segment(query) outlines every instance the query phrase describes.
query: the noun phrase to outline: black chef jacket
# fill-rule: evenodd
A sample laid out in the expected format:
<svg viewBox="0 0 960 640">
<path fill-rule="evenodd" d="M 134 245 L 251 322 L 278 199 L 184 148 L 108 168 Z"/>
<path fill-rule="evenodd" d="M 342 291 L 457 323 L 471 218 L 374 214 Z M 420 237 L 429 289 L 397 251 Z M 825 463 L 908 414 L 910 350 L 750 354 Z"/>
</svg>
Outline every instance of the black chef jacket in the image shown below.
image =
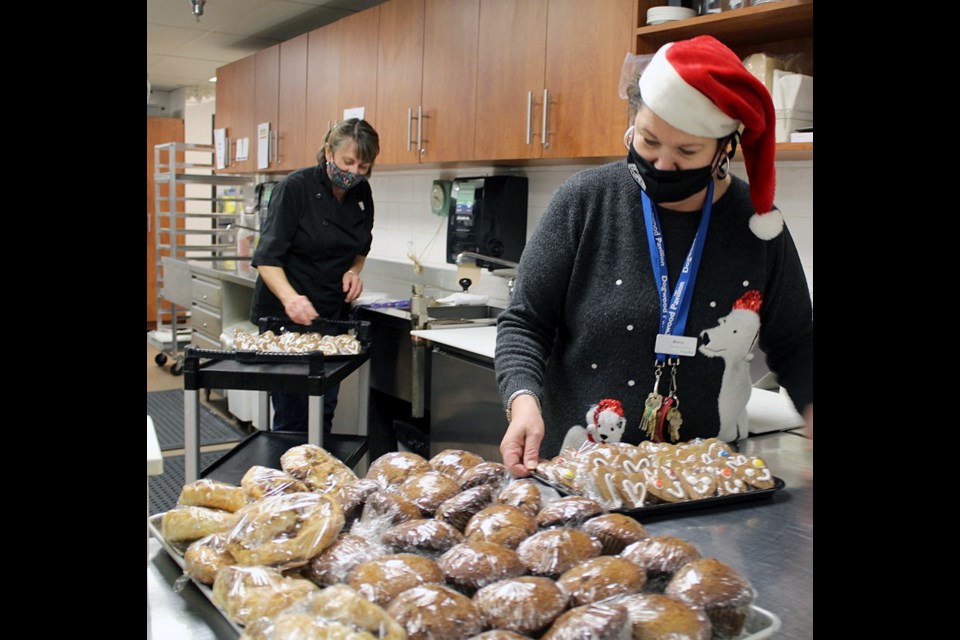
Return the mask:
<svg viewBox="0 0 960 640">
<path fill-rule="evenodd" d="M 268 215 L 261 225 L 261 237 L 252 262 L 254 268 L 262 265 L 282 267 L 289 282 L 296 291 L 309 299 L 322 318 L 338 318 L 344 303 L 342 277 L 358 255 L 367 255 L 371 249 L 374 212 L 371 186 L 366 181 L 347 191 L 342 204 L 335 198 L 324 164 L 297 170 L 285 177 L 275 188 L 270 201 Z M 255 286 L 251 317 L 254 324 L 263 316 L 286 317 L 282 304 L 258 275 Z"/>
</svg>

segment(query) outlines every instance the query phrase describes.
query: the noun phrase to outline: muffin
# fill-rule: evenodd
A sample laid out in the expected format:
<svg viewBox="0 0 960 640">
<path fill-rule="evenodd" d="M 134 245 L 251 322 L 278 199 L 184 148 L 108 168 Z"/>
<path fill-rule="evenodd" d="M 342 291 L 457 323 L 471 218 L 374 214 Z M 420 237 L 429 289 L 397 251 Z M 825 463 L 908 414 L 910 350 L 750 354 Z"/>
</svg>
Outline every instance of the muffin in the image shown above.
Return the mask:
<svg viewBox="0 0 960 640">
<path fill-rule="evenodd" d="M 714 638 L 726 639 L 735 638 L 741 634 L 752 603 L 755 597 L 755 592 L 749 581 L 737 571 L 728 565 L 713 558 L 693 560 L 678 569 L 666 587 L 665 594 L 676 598 L 692 606 L 703 608 L 712 623 Z"/>
<path fill-rule="evenodd" d="M 483 619 L 479 610 L 470 598 L 438 583 L 411 588 L 401 593 L 385 608 L 388 614 L 406 629 L 408 640 L 465 640 L 481 632 L 484 627 Z"/>
<path fill-rule="evenodd" d="M 557 581 L 558 586 L 569 596 L 571 606 L 590 604 L 610 597 L 641 592 L 646 582 L 646 571 L 628 559 L 612 556 L 600 556 L 585 561 L 564 572 Z"/>
<path fill-rule="evenodd" d="M 603 513 L 604 509 L 596 500 L 579 496 L 568 496 L 554 501 L 540 510 L 536 517 L 536 524 L 541 528 L 547 528 L 556 526 L 565 527 L 578 526 L 586 520 Z"/>
<path fill-rule="evenodd" d="M 435 517 L 446 522 L 462 532 L 466 527 L 469 521 L 474 515 L 491 504 L 495 489 L 492 485 L 480 485 L 465 490 L 449 498 L 438 506 Z"/>
<path fill-rule="evenodd" d="M 567 608 L 567 597 L 552 579 L 541 577 L 525 576 L 501 580 L 483 587 L 476 592 L 474 600 L 485 621 L 489 627 L 514 631 L 534 636 L 551 624 Z"/>
<path fill-rule="evenodd" d="M 582 640 L 588 638 L 592 640 L 624 640 L 630 637 L 631 625 L 626 609 L 622 606 L 596 603 L 573 608 L 560 615 L 542 637 L 542 640 Z"/>
<path fill-rule="evenodd" d="M 676 571 L 686 563 L 700 558 L 700 552 L 694 545 L 682 539 L 671 536 L 655 536 L 639 541 L 628 546 L 622 551 L 621 556 L 637 564 L 646 570 L 648 579 L 646 590 L 650 592 L 661 593 Z"/>
<path fill-rule="evenodd" d="M 509 505 L 492 505 L 483 509 L 472 517 L 464 530 L 464 535 L 468 541 L 480 541 L 496 543 L 514 549 L 538 529 L 534 518 L 520 509 Z"/>
<path fill-rule="evenodd" d="M 468 593 L 499 580 L 523 575 L 526 570 L 517 553 L 511 549 L 494 543 L 476 541 L 458 544 L 443 554 L 436 562 L 449 583 Z"/>
<path fill-rule="evenodd" d="M 517 553 L 526 568 L 534 575 L 549 576 L 558 576 L 585 560 L 599 556 L 601 549 L 600 543 L 581 531 L 568 528 L 560 528 L 539 532 L 523 541 L 517 549 Z"/>
<path fill-rule="evenodd" d="M 711 623 L 705 612 L 699 608 L 692 607 L 672 597 L 657 594 L 641 593 L 614 599 L 604 604 L 615 604 L 625 608 L 629 617 L 634 640 L 711 640 Z"/>
<path fill-rule="evenodd" d="M 334 543 L 315 557 L 301 570 L 302 574 L 320 586 L 327 586 L 344 582 L 352 569 L 359 564 L 375 559 L 387 553 L 386 549 L 378 543 L 356 535 L 344 533 Z"/>
<path fill-rule="evenodd" d="M 345 516 L 346 523 L 349 524 L 361 516 L 363 506 L 368 496 L 376 491 L 380 488 L 376 481 L 368 478 L 364 478 L 350 482 L 341 487 L 338 493 L 338 497 Z"/>
<path fill-rule="evenodd" d="M 395 552 L 418 553 L 422 555 L 428 555 L 446 551 L 464 540 L 463 534 L 454 527 L 446 522 L 435 518 L 408 521 L 392 527 L 384 532 L 382 536 L 383 543 L 392 547 Z"/>
<path fill-rule="evenodd" d="M 616 555 L 622 552 L 625 547 L 633 543 L 650 537 L 648 531 L 636 520 L 623 514 L 613 513 L 597 516 L 588 520 L 582 525 L 581 530 L 602 542 L 602 555 Z"/>
<path fill-rule="evenodd" d="M 376 459 L 369 467 L 366 477 L 375 480 L 382 487 L 400 484 L 410 476 L 428 472 L 432 470 L 428 461 L 421 456 L 411 452 L 389 452 Z"/>
<path fill-rule="evenodd" d="M 401 496 L 383 491 L 377 491 L 368 495 L 359 521 L 367 522 L 374 520 L 383 520 L 392 525 L 411 520 L 423 518 L 420 509 L 415 505 Z"/>
<path fill-rule="evenodd" d="M 529 640 L 529 636 L 522 635 L 512 631 L 502 630 L 490 630 L 473 637 L 468 640 Z"/>
<path fill-rule="evenodd" d="M 505 466 L 500 463 L 487 461 L 479 464 L 464 472 L 459 479 L 462 489 L 466 489 L 486 484 L 494 485 L 498 489 L 508 482 L 511 476 Z"/>
<path fill-rule="evenodd" d="M 385 606 L 398 595 L 408 589 L 428 583 L 443 583 L 444 574 L 434 560 L 413 554 L 400 553 L 386 555 L 371 561 L 358 564 L 348 575 L 347 584 L 375 604 Z"/>
<path fill-rule="evenodd" d="M 484 462 L 483 458 L 476 454 L 460 449 L 446 449 L 433 456 L 428 462 L 432 469 L 445 475 L 455 480 L 459 481 L 462 475 L 471 469 Z"/>
<path fill-rule="evenodd" d="M 542 485 L 536 481 L 528 479 L 521 479 L 511 483 L 502 490 L 496 499 L 496 503 L 514 506 L 535 517 L 544 505 L 541 493 Z"/>
<path fill-rule="evenodd" d="M 460 486 L 455 480 L 437 471 L 429 472 L 410 476 L 399 486 L 398 494 L 418 507 L 424 517 L 432 517 L 441 503 L 461 492 Z"/>
</svg>

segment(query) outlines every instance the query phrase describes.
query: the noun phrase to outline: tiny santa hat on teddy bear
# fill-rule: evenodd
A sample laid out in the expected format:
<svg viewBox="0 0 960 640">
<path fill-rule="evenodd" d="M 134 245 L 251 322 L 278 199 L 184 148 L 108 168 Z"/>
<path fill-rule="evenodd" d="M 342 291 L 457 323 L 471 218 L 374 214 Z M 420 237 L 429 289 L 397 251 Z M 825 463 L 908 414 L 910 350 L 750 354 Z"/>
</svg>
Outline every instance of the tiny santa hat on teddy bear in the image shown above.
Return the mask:
<svg viewBox="0 0 960 640">
<path fill-rule="evenodd" d="M 606 411 L 612 411 L 617 417 L 621 418 L 625 417 L 622 405 L 620 401 L 615 399 L 604 399 L 590 408 L 586 416 L 588 424 L 599 426 L 601 414 Z"/>
<path fill-rule="evenodd" d="M 751 198 L 756 211 L 749 221 L 750 228 L 757 237 L 767 240 L 777 237 L 783 229 L 783 216 L 774 206 L 776 140 L 775 136 L 776 114 L 771 95 L 765 85 L 748 71 L 736 54 L 712 36 L 699 36 L 691 39 L 666 44 L 658 50 L 645 68 L 639 80 L 641 99 L 654 113 L 672 126 L 691 135 L 716 138 L 727 137 L 743 127 L 740 144 L 749 181 Z"/>
</svg>

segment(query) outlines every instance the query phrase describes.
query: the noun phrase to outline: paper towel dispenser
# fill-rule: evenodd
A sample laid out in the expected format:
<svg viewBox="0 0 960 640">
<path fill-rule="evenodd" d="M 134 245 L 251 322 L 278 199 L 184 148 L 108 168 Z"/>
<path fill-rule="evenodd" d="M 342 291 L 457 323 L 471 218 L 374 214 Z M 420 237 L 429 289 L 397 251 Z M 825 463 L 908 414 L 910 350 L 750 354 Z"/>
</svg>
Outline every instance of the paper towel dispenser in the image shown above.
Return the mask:
<svg viewBox="0 0 960 640">
<path fill-rule="evenodd" d="M 518 262 L 525 246 L 527 223 L 528 178 L 520 176 L 486 176 L 454 179 L 451 191 L 448 221 L 446 262 L 455 264 L 457 254 L 467 251 Z M 489 266 L 479 262 L 478 266 Z"/>
</svg>

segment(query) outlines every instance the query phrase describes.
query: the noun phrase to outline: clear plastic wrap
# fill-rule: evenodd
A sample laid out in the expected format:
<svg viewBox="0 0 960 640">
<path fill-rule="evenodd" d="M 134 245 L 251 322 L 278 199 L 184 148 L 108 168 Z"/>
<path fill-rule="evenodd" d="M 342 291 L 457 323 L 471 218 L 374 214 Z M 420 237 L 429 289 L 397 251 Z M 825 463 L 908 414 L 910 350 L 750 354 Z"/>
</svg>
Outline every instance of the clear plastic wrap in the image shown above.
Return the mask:
<svg viewBox="0 0 960 640">
<path fill-rule="evenodd" d="M 356 337 L 347 334 L 325 335 L 319 332 L 299 332 L 291 331 L 278 334 L 271 330 L 255 335 L 249 333 L 241 329 L 235 329 L 232 348 L 239 351 L 277 352 L 286 353 L 307 353 L 320 350 L 325 356 L 346 355 L 355 355 L 361 352 L 362 345 Z"/>
<path fill-rule="evenodd" d="M 341 487 L 338 493 L 338 498 L 343 509 L 347 524 L 351 523 L 361 515 L 363 507 L 369 495 L 376 491 L 380 488 L 378 483 L 371 479 L 365 478 L 350 482 Z"/>
<path fill-rule="evenodd" d="M 409 589 L 398 595 L 386 608 L 388 614 L 404 627 L 410 640 L 465 640 L 482 631 L 484 627 L 484 621 L 478 608 L 470 598 L 445 586 L 437 584 L 430 584 Z"/>
<path fill-rule="evenodd" d="M 347 584 L 372 602 L 384 606 L 405 590 L 428 583 L 443 583 L 444 575 L 437 562 L 425 557 L 407 553 L 386 555 L 358 565 L 348 575 Z"/>
<path fill-rule="evenodd" d="M 618 555 L 630 544 L 650 537 L 649 533 L 644 526 L 633 518 L 622 514 L 614 513 L 607 513 L 589 519 L 581 525 L 581 530 L 601 542 L 603 555 Z"/>
<path fill-rule="evenodd" d="M 699 608 L 692 607 L 672 597 L 656 594 L 643 593 L 618 597 L 604 603 L 621 606 L 627 610 L 634 638 L 642 638 L 646 640 L 711 640 L 711 624 L 705 612 Z"/>
<path fill-rule="evenodd" d="M 318 590 L 317 586 L 308 580 L 284 577 L 278 570 L 269 567 L 257 566 L 227 566 L 217 572 L 212 591 L 212 601 L 225 612 L 230 619 L 239 624 L 245 625 L 260 617 L 275 614 L 305 596 L 310 592 Z"/>
<path fill-rule="evenodd" d="M 631 640 L 633 636 L 629 618 L 625 607 L 603 603 L 594 603 L 571 608 L 560 615 L 541 638 L 541 640 L 614 640 Z"/>
<path fill-rule="evenodd" d="M 304 575 L 320 586 L 328 586 L 346 581 L 347 577 L 354 567 L 360 564 L 388 554 L 389 550 L 374 539 L 368 539 L 348 533 L 342 533 L 337 540 L 312 559 L 301 569 Z"/>
<path fill-rule="evenodd" d="M 570 606 L 580 606 L 600 601 L 613 596 L 637 593 L 643 589 L 647 579 L 645 570 L 631 561 L 621 557 L 611 556 L 599 556 L 587 560 L 567 570 L 557 580 L 558 586 L 569 596 Z"/>
<path fill-rule="evenodd" d="M 282 494 L 308 492 L 309 489 L 306 484 L 294 478 L 284 471 L 258 465 L 250 467 L 241 479 L 241 486 L 252 500 L 259 500 L 265 497 Z"/>
<path fill-rule="evenodd" d="M 495 488 L 490 485 L 480 485 L 465 490 L 458 494 L 449 498 L 439 505 L 436 512 L 436 518 L 444 521 L 462 532 L 466 527 L 470 519 L 493 502 Z"/>
<path fill-rule="evenodd" d="M 281 468 L 291 476 L 305 483 L 310 490 L 324 494 L 336 495 L 343 486 L 358 479 L 355 473 L 341 461 L 321 447 L 311 444 L 305 444 L 290 448 L 281 457 Z"/>
<path fill-rule="evenodd" d="M 184 553 L 184 572 L 189 576 L 202 583 L 209 585 L 213 584 L 217 571 L 223 567 L 235 564 L 235 560 L 227 549 L 226 538 L 223 534 L 211 534 L 192 543 Z"/>
<path fill-rule="evenodd" d="M 407 521 L 384 531 L 382 538 L 383 543 L 391 547 L 394 552 L 402 552 L 415 553 L 429 557 L 437 557 L 454 546 L 464 541 L 464 535 L 450 524 L 440 519 L 432 518 Z"/>
<path fill-rule="evenodd" d="M 445 449 L 431 458 L 428 462 L 432 469 L 445 475 L 459 482 L 462 475 L 472 468 L 484 462 L 484 460 L 481 456 L 461 449 Z"/>
<path fill-rule="evenodd" d="M 467 541 L 478 541 L 489 542 L 502 545 L 511 549 L 516 549 L 519 544 L 537 530 L 536 520 L 531 516 L 520 509 L 509 505 L 492 505 L 483 509 L 471 518 L 463 531 Z"/>
<path fill-rule="evenodd" d="M 701 555 L 696 546 L 685 540 L 671 536 L 653 536 L 627 546 L 620 555 L 645 569 L 647 573 L 648 583 L 646 588 L 647 592 L 661 593 L 676 571 L 689 562 L 699 559 Z"/>
<path fill-rule="evenodd" d="M 526 570 L 517 553 L 511 549 L 497 544 L 486 542 L 464 542 L 453 547 L 440 557 L 437 563 L 449 583 L 468 593 L 499 580 L 522 575 Z"/>
<path fill-rule="evenodd" d="M 500 492 L 496 499 L 497 504 L 505 504 L 517 507 L 535 517 L 543 507 L 560 498 L 560 494 L 554 489 L 531 479 L 517 479 L 508 483 Z"/>
<path fill-rule="evenodd" d="M 460 483 L 463 490 L 486 484 L 492 485 L 498 492 L 512 477 L 509 472 L 502 463 L 486 461 L 479 464 L 465 471 L 459 478 Z"/>
<path fill-rule="evenodd" d="M 342 509 L 336 500 L 314 493 L 293 493 L 270 496 L 252 504 L 237 512 L 238 519 L 236 524 L 227 536 L 228 549 L 239 564 L 250 566 L 258 565 L 273 566 L 283 569 L 302 566 L 328 546 L 337 538 L 345 523 Z"/>
<path fill-rule="evenodd" d="M 539 532 L 528 538 L 519 545 L 517 552 L 521 561 L 532 574 L 543 576 L 559 576 L 577 564 L 599 555 L 601 551 L 601 544 L 582 531 L 570 528 L 559 528 Z"/>
<path fill-rule="evenodd" d="M 474 596 L 474 601 L 489 626 L 531 635 L 537 634 L 548 626 L 567 608 L 568 600 L 566 595 L 552 579 L 542 577 L 524 576 L 501 580 L 480 588 Z"/>
<path fill-rule="evenodd" d="M 164 514 L 162 521 L 162 532 L 164 539 L 170 542 L 185 542 L 197 540 L 212 534 L 227 532 L 234 526 L 238 519 L 234 513 L 211 508 L 192 506 L 173 508 Z"/>
<path fill-rule="evenodd" d="M 676 598 L 694 607 L 702 607 L 706 612 L 713 626 L 714 638 L 727 639 L 735 638 L 741 634 L 756 594 L 749 580 L 732 567 L 714 558 L 703 558 L 686 563 L 677 570 L 666 587 L 665 594 Z"/>
<path fill-rule="evenodd" d="M 461 490 L 458 482 L 446 475 L 437 471 L 430 471 L 425 473 L 413 475 L 404 480 L 399 487 L 398 494 L 417 506 L 424 517 L 432 517 L 442 502 L 458 494 Z"/>
<path fill-rule="evenodd" d="M 370 464 L 366 477 L 378 482 L 382 488 L 388 489 L 395 488 L 410 476 L 428 472 L 432 470 L 428 461 L 420 455 L 410 452 L 398 452 L 385 453 Z"/>
<path fill-rule="evenodd" d="M 201 479 L 183 485 L 178 501 L 179 506 L 198 506 L 234 512 L 245 506 L 250 501 L 247 493 L 240 487 L 209 479 Z"/>
<path fill-rule="evenodd" d="M 505 630 L 490 630 L 470 638 L 469 640 L 530 640 L 528 636 L 511 631 Z"/>
<path fill-rule="evenodd" d="M 284 612 L 275 617 L 269 617 L 261 618 L 253 622 L 245 628 L 239 640 L 377 640 L 376 636 L 356 630 L 351 626 L 317 617 L 307 613 Z"/>
<path fill-rule="evenodd" d="M 554 501 L 540 510 L 536 517 L 536 522 L 539 527 L 545 528 L 557 526 L 564 527 L 578 526 L 588 519 L 598 515 L 604 512 L 602 505 L 595 500 L 579 496 L 567 496 Z"/>
</svg>

